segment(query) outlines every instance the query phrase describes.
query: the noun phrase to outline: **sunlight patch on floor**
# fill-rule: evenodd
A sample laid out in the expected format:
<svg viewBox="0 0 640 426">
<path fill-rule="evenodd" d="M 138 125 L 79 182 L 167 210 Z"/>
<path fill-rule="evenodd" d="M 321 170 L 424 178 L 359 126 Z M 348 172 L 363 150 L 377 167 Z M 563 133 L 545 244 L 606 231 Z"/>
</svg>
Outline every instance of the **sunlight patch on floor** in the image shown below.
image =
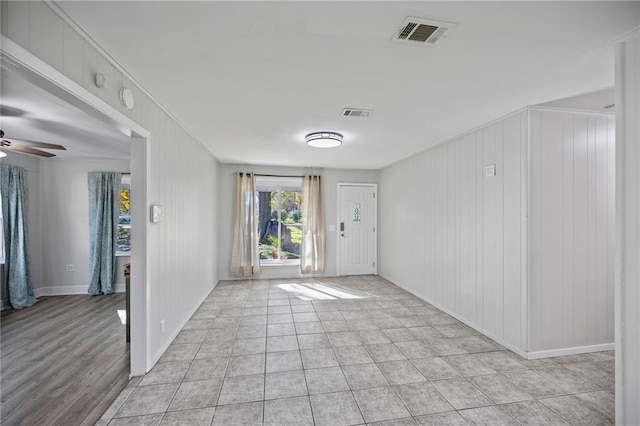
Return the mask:
<svg viewBox="0 0 640 426">
<path fill-rule="evenodd" d="M 120 319 L 122 325 L 126 325 L 127 319 L 126 314 L 126 310 L 118 310 L 117 312 Z"/>
<path fill-rule="evenodd" d="M 328 294 L 336 297 L 340 299 L 359 299 L 362 297 L 345 291 L 319 283 L 310 283 L 306 285 L 314 289 Z"/>
<path fill-rule="evenodd" d="M 299 284 L 279 284 L 278 287 L 290 293 L 296 293 L 297 297 L 303 300 L 335 300 L 336 298 L 327 294 L 316 291 Z"/>
<path fill-rule="evenodd" d="M 279 284 L 278 287 L 290 293 L 295 293 L 297 297 L 303 300 L 325 300 L 348 299 L 359 299 L 362 297 L 351 293 L 319 283 L 297 284 Z"/>
</svg>

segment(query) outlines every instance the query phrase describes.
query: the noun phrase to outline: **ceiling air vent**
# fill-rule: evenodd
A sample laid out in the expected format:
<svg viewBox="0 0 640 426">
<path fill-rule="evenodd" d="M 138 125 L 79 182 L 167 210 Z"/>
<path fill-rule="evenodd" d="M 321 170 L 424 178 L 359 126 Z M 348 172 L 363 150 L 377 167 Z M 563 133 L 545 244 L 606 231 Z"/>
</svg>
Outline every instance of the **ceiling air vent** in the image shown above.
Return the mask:
<svg viewBox="0 0 640 426">
<path fill-rule="evenodd" d="M 343 109 L 340 115 L 342 116 L 349 117 L 355 117 L 368 118 L 373 110 L 369 109 L 368 109 L 347 108 Z"/>
<path fill-rule="evenodd" d="M 457 24 L 422 19 L 418 18 L 408 17 L 394 36 L 392 41 L 432 47 L 450 35 L 456 28 Z"/>
</svg>

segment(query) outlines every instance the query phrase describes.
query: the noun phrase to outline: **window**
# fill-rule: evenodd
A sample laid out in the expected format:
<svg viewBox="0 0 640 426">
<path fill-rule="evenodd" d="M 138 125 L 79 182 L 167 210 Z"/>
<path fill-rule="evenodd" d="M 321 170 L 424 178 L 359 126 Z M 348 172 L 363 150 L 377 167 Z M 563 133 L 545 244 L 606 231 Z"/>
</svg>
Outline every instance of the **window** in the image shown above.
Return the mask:
<svg viewBox="0 0 640 426">
<path fill-rule="evenodd" d="M 302 178 L 270 177 L 258 177 L 256 178 L 257 194 L 257 205 L 259 240 L 260 258 L 263 265 L 284 265 L 289 264 L 296 265 L 300 263 L 300 246 L 302 238 Z"/>
<path fill-rule="evenodd" d="M 116 255 L 129 255 L 131 250 L 131 228 L 130 205 L 130 196 L 131 178 L 130 174 L 123 174 L 121 179 L 120 196 L 120 203 L 118 221 L 118 230 Z"/>
</svg>

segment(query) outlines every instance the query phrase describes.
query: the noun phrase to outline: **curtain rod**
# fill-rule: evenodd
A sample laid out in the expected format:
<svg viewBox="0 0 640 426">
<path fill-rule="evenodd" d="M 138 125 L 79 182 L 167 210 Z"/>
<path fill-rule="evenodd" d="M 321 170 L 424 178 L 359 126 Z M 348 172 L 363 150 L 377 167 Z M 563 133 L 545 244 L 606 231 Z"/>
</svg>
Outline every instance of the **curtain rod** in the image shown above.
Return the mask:
<svg viewBox="0 0 640 426">
<path fill-rule="evenodd" d="M 304 175 L 285 175 L 267 174 L 263 174 L 248 172 L 234 172 L 234 174 L 253 174 L 254 176 L 265 177 L 270 177 L 289 178 L 304 178 Z"/>
<path fill-rule="evenodd" d="M 248 172 L 237 172 L 237 171 L 233 173 L 236 174 L 253 174 L 254 176 L 265 177 L 289 178 L 303 178 L 306 176 L 313 176 L 311 177 L 320 176 L 317 174 L 313 174 L 313 173 L 302 175 L 286 175 L 268 174 L 264 174 Z"/>
<path fill-rule="evenodd" d="M 302 175 L 282 175 L 264 174 L 254 174 L 255 176 L 266 177 L 273 177 L 292 178 L 304 178 L 304 176 Z"/>
</svg>

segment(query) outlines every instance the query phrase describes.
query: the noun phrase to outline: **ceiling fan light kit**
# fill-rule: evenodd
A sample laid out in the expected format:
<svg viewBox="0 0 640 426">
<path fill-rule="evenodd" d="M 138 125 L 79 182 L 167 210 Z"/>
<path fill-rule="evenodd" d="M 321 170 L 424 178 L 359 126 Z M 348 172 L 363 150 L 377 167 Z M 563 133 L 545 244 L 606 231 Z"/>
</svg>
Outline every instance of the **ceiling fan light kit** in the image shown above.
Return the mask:
<svg viewBox="0 0 640 426">
<path fill-rule="evenodd" d="M 341 145 L 343 141 L 343 135 L 339 133 L 330 131 L 323 131 L 321 132 L 314 132 L 307 134 L 305 138 L 308 146 L 316 148 L 332 148 L 337 147 Z"/>
</svg>

